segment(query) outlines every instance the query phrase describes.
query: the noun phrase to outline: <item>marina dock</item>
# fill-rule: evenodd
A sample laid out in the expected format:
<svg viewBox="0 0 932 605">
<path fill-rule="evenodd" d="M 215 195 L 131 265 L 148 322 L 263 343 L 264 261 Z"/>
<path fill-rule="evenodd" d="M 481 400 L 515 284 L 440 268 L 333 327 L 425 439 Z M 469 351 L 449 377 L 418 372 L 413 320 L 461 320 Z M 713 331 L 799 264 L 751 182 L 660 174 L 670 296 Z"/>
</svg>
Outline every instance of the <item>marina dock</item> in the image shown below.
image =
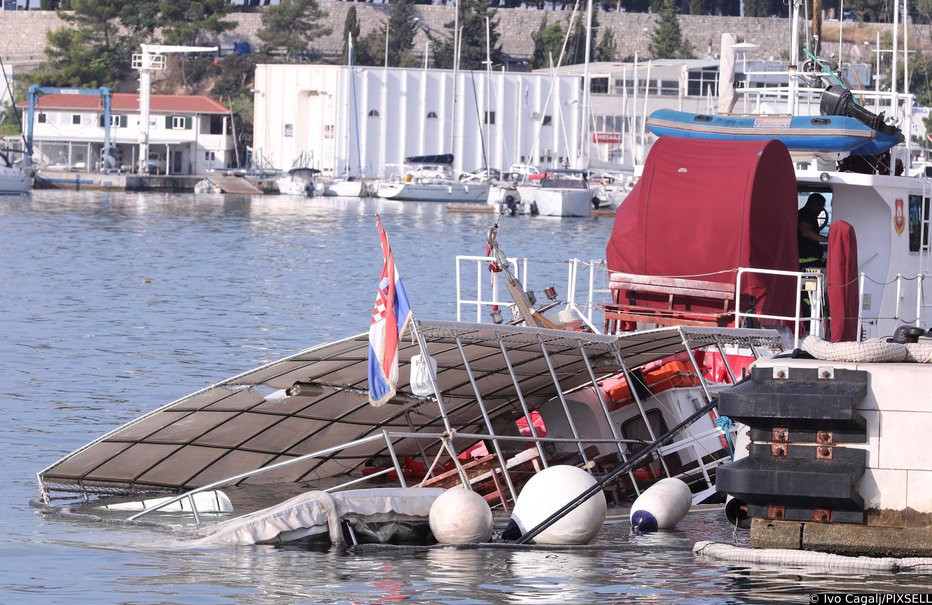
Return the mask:
<svg viewBox="0 0 932 605">
<path fill-rule="evenodd" d="M 107 191 L 150 191 L 190 193 L 194 191 L 195 184 L 202 180 L 207 179 L 219 185 L 225 193 L 252 195 L 279 193 L 274 179 L 249 179 L 238 176 L 220 174 L 198 175 L 143 175 L 128 173 L 105 173 L 39 170 L 34 177 L 34 189 L 96 190 Z"/>
<path fill-rule="evenodd" d="M 486 204 L 451 204 L 446 205 L 447 211 L 454 213 L 468 213 L 493 214 L 494 210 L 493 206 Z M 590 214 L 594 216 L 614 216 L 617 209 L 591 209 Z"/>
</svg>

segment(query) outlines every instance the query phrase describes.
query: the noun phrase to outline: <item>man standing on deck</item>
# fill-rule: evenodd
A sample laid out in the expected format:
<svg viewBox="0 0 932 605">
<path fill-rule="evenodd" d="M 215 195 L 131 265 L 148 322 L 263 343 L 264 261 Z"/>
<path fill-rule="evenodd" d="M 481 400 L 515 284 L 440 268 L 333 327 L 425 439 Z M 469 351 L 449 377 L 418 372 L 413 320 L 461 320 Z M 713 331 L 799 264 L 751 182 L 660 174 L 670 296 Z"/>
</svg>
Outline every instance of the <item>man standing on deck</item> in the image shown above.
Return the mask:
<svg viewBox="0 0 932 605">
<path fill-rule="evenodd" d="M 825 262 L 821 242 L 827 242 L 828 238 L 820 234 L 819 221 L 819 215 L 824 211 L 826 202 L 824 196 L 818 193 L 812 193 L 808 198 L 806 203 L 798 212 L 798 246 L 800 271 L 808 268 L 825 267 Z"/>
</svg>

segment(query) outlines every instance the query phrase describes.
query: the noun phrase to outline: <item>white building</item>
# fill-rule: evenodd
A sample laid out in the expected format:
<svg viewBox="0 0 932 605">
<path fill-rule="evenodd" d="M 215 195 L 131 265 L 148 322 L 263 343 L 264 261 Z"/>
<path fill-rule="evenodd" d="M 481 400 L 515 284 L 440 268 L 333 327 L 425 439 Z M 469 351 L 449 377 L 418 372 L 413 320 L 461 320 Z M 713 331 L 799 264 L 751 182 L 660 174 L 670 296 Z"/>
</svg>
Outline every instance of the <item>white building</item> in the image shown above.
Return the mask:
<svg viewBox="0 0 932 605">
<path fill-rule="evenodd" d="M 149 125 L 149 163 L 154 172 L 179 175 L 200 174 L 212 169 L 224 169 L 234 164 L 234 146 L 229 108 L 205 96 L 152 95 Z M 100 171 L 105 134 L 103 98 L 98 94 L 81 94 L 62 89 L 57 92 L 37 95 L 33 120 L 33 164 L 68 170 Z M 115 150 L 118 169 L 132 171 L 139 166 L 139 143 L 141 124 L 138 94 L 111 93 L 110 141 Z M 28 130 L 29 117 L 26 103 L 21 103 L 24 134 Z"/>
<path fill-rule="evenodd" d="M 326 174 L 347 174 L 374 177 L 381 175 L 384 167 L 400 163 L 409 156 L 453 153 L 455 170 L 472 171 L 486 166 L 505 170 L 513 163 L 529 163 L 547 167 L 574 163 L 579 155 L 582 82 L 579 76 L 558 76 L 530 73 L 458 71 L 455 80 L 453 70 L 273 64 L 256 66 L 255 88 L 254 151 L 257 161 L 271 167 L 287 169 L 299 164 L 320 169 Z"/>
</svg>

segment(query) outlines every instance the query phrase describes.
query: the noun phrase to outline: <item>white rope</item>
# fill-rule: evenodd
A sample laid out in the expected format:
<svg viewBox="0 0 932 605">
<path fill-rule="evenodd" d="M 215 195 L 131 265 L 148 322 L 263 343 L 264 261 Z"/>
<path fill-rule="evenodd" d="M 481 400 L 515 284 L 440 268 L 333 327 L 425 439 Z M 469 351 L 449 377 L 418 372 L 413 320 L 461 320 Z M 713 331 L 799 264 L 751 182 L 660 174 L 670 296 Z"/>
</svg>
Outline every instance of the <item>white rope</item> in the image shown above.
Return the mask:
<svg viewBox="0 0 932 605">
<path fill-rule="evenodd" d="M 932 571 L 932 558 L 915 557 L 903 558 L 888 557 L 846 556 L 814 551 L 806 551 L 787 549 L 752 549 L 705 541 L 695 543 L 693 550 L 694 555 L 731 563 L 749 563 L 782 566 L 791 566 L 804 567 L 808 569 L 837 570 L 864 572 L 905 572 Z"/>
</svg>

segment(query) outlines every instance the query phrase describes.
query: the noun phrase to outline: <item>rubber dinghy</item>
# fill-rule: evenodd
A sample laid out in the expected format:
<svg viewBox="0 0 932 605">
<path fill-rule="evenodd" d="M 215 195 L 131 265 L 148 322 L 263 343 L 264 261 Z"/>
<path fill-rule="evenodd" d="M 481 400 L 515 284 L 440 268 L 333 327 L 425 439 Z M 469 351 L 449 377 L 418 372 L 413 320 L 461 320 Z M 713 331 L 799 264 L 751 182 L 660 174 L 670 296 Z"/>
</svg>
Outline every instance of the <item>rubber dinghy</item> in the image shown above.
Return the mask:
<svg viewBox="0 0 932 605">
<path fill-rule="evenodd" d="M 772 115 L 742 116 L 699 114 L 666 109 L 655 110 L 649 117 L 646 125 L 653 135 L 719 140 L 780 140 L 790 151 L 806 151 L 827 153 L 838 152 L 850 152 L 859 155 L 878 155 L 888 150 L 901 140 L 901 135 L 878 131 L 852 117 L 833 115 L 809 116 Z"/>
</svg>

